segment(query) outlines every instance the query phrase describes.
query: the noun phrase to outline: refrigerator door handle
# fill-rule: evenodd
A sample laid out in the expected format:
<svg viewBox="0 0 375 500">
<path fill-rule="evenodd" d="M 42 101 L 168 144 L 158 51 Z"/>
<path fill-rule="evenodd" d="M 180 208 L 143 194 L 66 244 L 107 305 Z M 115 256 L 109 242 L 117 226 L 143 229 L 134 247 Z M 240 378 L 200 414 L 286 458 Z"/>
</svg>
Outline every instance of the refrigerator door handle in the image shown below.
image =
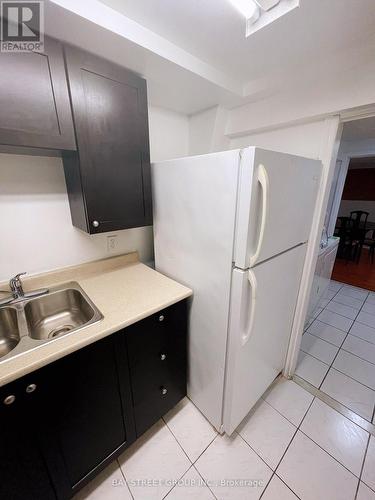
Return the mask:
<svg viewBox="0 0 375 500">
<path fill-rule="evenodd" d="M 253 267 L 256 263 L 259 257 L 261 250 L 264 237 L 266 222 L 268 214 L 269 194 L 269 180 L 268 175 L 266 169 L 261 163 L 258 168 L 258 181 L 261 187 L 262 191 L 262 217 L 260 226 L 259 237 L 257 247 L 255 252 L 250 258 L 250 267 Z"/>
<path fill-rule="evenodd" d="M 255 310 L 257 290 L 257 281 L 254 273 L 250 268 L 248 271 L 248 279 L 251 289 L 251 294 L 250 315 L 246 330 L 242 336 L 242 345 L 246 344 L 251 336 L 253 328 L 255 316 Z"/>
</svg>

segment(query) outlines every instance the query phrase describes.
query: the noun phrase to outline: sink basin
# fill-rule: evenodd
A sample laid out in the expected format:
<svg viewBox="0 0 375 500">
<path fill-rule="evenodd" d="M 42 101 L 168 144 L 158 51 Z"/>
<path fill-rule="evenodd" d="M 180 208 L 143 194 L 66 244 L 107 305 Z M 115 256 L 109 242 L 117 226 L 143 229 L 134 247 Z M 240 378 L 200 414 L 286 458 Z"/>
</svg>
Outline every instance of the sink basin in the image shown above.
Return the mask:
<svg viewBox="0 0 375 500">
<path fill-rule="evenodd" d="M 100 313 L 90 301 L 80 290 L 73 288 L 65 288 L 31 300 L 25 305 L 24 309 L 28 330 L 29 336 L 34 339 L 39 340 L 49 340 L 62 335 L 69 333 L 98 320 L 102 317 Z"/>
<path fill-rule="evenodd" d="M 6 355 L 16 347 L 20 340 L 20 334 L 18 326 L 17 315 L 17 310 L 10 307 L 4 307 L 0 309 L 0 358 Z"/>
</svg>

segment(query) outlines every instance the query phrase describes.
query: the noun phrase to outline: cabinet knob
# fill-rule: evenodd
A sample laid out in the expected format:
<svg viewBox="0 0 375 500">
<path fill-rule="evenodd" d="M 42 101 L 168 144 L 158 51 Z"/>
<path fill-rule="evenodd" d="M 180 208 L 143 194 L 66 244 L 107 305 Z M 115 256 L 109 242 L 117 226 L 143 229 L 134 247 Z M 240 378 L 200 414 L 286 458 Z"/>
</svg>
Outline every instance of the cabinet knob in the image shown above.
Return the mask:
<svg viewBox="0 0 375 500">
<path fill-rule="evenodd" d="M 5 405 L 10 405 L 14 403 L 16 399 L 15 395 L 10 395 L 4 398 L 3 402 Z"/>
<path fill-rule="evenodd" d="M 37 385 L 35 384 L 29 384 L 26 388 L 26 393 L 31 393 L 35 391 L 37 387 Z"/>
<path fill-rule="evenodd" d="M 168 390 L 164 387 L 162 387 L 161 390 L 161 392 L 163 396 L 167 394 Z"/>
<path fill-rule="evenodd" d="M 162 361 L 164 361 L 167 357 L 167 355 L 163 353 L 160 355 L 161 362 Z"/>
<path fill-rule="evenodd" d="M 95 227 L 95 228 L 99 227 L 99 225 L 100 223 L 96 220 L 95 219 L 92 223 L 93 227 Z"/>
<path fill-rule="evenodd" d="M 160 323 L 161 322 L 164 321 L 165 318 L 164 315 L 160 315 L 158 319 Z"/>
</svg>

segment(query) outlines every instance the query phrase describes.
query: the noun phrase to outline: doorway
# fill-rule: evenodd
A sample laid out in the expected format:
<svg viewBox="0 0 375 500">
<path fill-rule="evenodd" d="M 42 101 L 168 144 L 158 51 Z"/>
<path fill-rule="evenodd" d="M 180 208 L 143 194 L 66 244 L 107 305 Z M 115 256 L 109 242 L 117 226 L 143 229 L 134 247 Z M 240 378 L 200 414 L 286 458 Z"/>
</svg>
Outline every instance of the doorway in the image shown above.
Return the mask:
<svg viewBox="0 0 375 500">
<path fill-rule="evenodd" d="M 349 164 L 334 229 L 334 235 L 340 238 L 336 261 L 333 269 L 332 278 L 337 281 L 373 291 L 375 291 L 375 183 L 375 156 L 366 157 L 351 157 Z"/>
<path fill-rule="evenodd" d="M 303 386 L 329 403 L 333 408 L 371 434 L 375 434 L 375 255 L 375 158 L 375 117 L 345 122 L 328 203 L 322 240 L 310 298 L 310 304 L 294 378 Z"/>
</svg>

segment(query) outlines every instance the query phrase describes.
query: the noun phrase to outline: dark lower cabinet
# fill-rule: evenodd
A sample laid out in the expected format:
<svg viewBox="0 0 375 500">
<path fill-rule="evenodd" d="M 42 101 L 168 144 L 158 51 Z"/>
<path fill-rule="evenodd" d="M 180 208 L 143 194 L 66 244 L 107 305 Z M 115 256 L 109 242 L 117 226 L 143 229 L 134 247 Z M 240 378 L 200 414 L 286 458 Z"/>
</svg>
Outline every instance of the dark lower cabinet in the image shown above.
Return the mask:
<svg viewBox="0 0 375 500">
<path fill-rule="evenodd" d="M 182 301 L 129 327 L 71 354 L 0 389 L 0 498 L 16 500 L 66 500 L 70 498 L 146 430 L 186 395 L 186 301 Z"/>
<path fill-rule="evenodd" d="M 128 352 L 137 436 L 141 435 L 146 430 L 186 395 L 186 322 L 180 319 L 186 317 L 186 301 L 174 305 L 133 325 L 128 327 L 126 337 Z"/>
<path fill-rule="evenodd" d="M 25 381 L 21 380 L 8 385 L 0 389 L 0 498 L 15 500 L 56 500 L 56 491 L 53 485 L 47 469 L 38 438 L 38 428 L 39 424 L 35 419 L 35 413 L 31 411 Z"/>
<path fill-rule="evenodd" d="M 112 454 L 120 452 L 135 440 L 135 430 L 128 370 L 119 372 L 117 366 L 117 357 L 122 346 L 120 334 L 106 338 L 52 364 L 46 372 L 50 393 L 49 403 L 50 407 L 48 429 L 50 436 L 47 445 L 49 449 L 52 442 L 62 459 L 60 464 L 65 464 L 64 470 L 57 471 L 57 477 L 63 473 L 70 490 L 74 491 L 90 480 Z"/>
</svg>

